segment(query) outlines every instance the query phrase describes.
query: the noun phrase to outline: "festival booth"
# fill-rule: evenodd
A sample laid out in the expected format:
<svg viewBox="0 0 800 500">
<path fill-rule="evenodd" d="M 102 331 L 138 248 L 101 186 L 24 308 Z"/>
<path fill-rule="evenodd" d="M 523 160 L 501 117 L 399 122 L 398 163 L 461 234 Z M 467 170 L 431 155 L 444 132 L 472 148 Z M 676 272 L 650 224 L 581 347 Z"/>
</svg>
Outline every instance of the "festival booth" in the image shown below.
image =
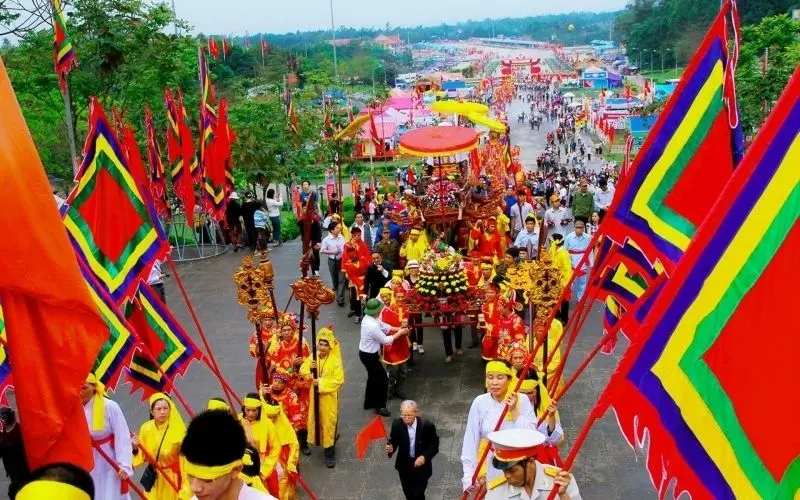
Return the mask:
<svg viewBox="0 0 800 500">
<path fill-rule="evenodd" d="M 393 158 L 396 154 L 396 148 L 394 142 L 394 137 L 397 132 L 397 122 L 383 117 L 374 117 L 373 120 L 375 127 L 375 137 L 373 140 L 372 124 L 368 121 L 362 125 L 357 135 L 358 140 L 353 153 L 353 157 L 357 159 L 376 158 Z M 385 148 L 388 141 L 390 148 Z M 374 143 L 379 141 L 379 145 Z"/>
<path fill-rule="evenodd" d="M 602 69 L 598 67 L 593 66 L 585 69 L 581 72 L 580 82 L 582 87 L 591 88 L 616 88 L 622 85 L 622 77 L 617 73 Z"/>
</svg>

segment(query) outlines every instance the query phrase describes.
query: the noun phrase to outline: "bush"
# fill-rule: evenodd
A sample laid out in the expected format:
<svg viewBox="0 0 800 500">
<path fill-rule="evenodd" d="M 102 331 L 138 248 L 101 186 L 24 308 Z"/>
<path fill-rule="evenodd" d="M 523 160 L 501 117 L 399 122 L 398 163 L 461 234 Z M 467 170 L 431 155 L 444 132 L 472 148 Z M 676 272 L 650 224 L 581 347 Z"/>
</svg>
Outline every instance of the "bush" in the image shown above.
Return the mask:
<svg viewBox="0 0 800 500">
<path fill-rule="evenodd" d="M 297 238 L 300 234 L 300 232 L 297 219 L 293 211 L 282 211 L 280 216 L 281 220 L 281 235 L 283 241 L 289 241 Z"/>
</svg>

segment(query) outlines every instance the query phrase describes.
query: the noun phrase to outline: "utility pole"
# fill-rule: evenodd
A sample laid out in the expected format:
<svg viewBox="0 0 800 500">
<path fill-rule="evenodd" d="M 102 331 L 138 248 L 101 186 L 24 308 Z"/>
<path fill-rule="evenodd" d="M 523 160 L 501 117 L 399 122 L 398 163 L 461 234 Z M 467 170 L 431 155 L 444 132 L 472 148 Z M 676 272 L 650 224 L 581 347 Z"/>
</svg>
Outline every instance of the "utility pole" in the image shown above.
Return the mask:
<svg viewBox="0 0 800 500">
<path fill-rule="evenodd" d="M 171 5 L 172 3 L 172 9 L 174 18 L 173 22 L 174 28 L 174 34 L 176 35 L 180 34 L 178 33 L 177 18 L 177 14 L 175 4 L 175 0 L 172 0 Z"/>
<path fill-rule="evenodd" d="M 339 79 L 337 58 L 336 43 L 336 32 L 334 18 L 333 0 L 330 0 L 330 13 L 331 17 L 332 37 L 333 54 L 335 77 L 337 83 Z"/>
</svg>

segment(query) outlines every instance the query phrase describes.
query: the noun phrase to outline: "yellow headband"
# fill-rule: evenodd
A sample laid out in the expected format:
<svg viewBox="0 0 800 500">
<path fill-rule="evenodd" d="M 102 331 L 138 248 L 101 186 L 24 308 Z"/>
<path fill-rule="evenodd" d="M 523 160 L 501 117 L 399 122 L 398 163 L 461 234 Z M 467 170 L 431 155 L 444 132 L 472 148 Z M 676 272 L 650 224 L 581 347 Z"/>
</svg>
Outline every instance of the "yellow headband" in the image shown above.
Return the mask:
<svg viewBox="0 0 800 500">
<path fill-rule="evenodd" d="M 526 393 L 531 392 L 536 389 L 537 382 L 531 379 L 527 379 L 522 382 L 522 383 L 520 387 L 520 391 Z"/>
<path fill-rule="evenodd" d="M 389 294 L 393 294 L 393 292 L 390 288 L 384 287 L 380 289 L 379 293 L 383 294 L 384 293 Z"/>
<path fill-rule="evenodd" d="M 225 402 L 213 399 L 208 401 L 207 408 L 209 410 L 222 410 L 229 411 L 230 407 Z"/>
<path fill-rule="evenodd" d="M 419 235 L 420 233 L 421 232 L 417 229 L 412 229 L 409 234 L 412 235 Z"/>
<path fill-rule="evenodd" d="M 262 402 L 260 399 L 249 397 L 245 397 L 243 401 L 243 404 L 245 408 L 250 409 L 255 409 L 262 408 Z"/>
<path fill-rule="evenodd" d="M 513 375 L 511 368 L 504 363 L 500 361 L 491 361 L 487 363 L 485 373 L 487 374 L 492 373 L 501 374 L 509 376 L 509 377 Z"/>
<path fill-rule="evenodd" d="M 184 469 L 187 475 L 202 480 L 214 480 L 227 474 L 234 470 L 236 468 L 242 466 L 242 459 L 238 459 L 228 464 L 216 466 L 207 466 L 194 464 L 185 459 L 184 465 Z"/>
<path fill-rule="evenodd" d="M 44 498 L 57 498 L 61 500 L 90 500 L 90 495 L 77 487 L 72 485 L 52 480 L 38 480 L 29 483 L 17 493 L 16 498 L 20 500 L 38 500 Z"/>
<path fill-rule="evenodd" d="M 149 398 L 148 402 L 151 409 L 156 402 L 160 400 L 166 400 L 171 408 L 172 404 L 170 397 L 163 393 L 159 392 L 154 394 Z"/>
<path fill-rule="evenodd" d="M 280 412 L 280 405 L 276 405 L 264 404 L 262 410 L 267 416 L 271 418 L 277 416 Z"/>
<path fill-rule="evenodd" d="M 87 376 L 86 383 L 94 386 L 96 391 L 92 404 L 92 431 L 101 431 L 105 426 L 105 408 L 103 398 L 105 395 L 105 386 L 98 380 L 94 374 L 91 373 Z"/>
</svg>

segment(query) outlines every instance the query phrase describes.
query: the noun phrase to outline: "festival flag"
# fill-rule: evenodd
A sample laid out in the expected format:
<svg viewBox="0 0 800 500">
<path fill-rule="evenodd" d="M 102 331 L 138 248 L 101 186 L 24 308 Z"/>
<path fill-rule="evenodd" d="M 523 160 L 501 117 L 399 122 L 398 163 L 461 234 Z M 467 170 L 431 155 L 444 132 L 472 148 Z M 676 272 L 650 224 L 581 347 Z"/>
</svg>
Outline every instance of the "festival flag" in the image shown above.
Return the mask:
<svg viewBox="0 0 800 500">
<path fill-rule="evenodd" d="M 661 498 L 673 487 L 675 498 L 686 493 L 693 498 L 796 498 L 800 489 L 800 433 L 791 431 L 776 433 L 777 429 L 795 429 L 800 399 L 786 395 L 786 386 L 796 379 L 796 363 L 800 350 L 800 338 L 793 329 L 775 324 L 800 300 L 797 288 L 789 285 L 800 280 L 796 259 L 800 249 L 800 104 L 800 70 L 796 69 L 786 89 L 686 250 L 619 365 L 592 415 L 612 405 L 624 436 L 633 447 L 649 444 L 645 463 Z M 764 408 L 757 401 L 769 401 L 769 425 L 764 425 Z"/>
<path fill-rule="evenodd" d="M 645 97 L 646 97 L 652 94 L 652 90 L 651 81 L 650 79 L 645 79 L 644 84 L 644 93 Z"/>
<path fill-rule="evenodd" d="M 378 133 L 374 117 L 370 110 L 370 137 L 375 151 L 374 155 L 379 155 L 383 150 L 383 143 L 382 139 Z"/>
<path fill-rule="evenodd" d="M 207 167 L 206 163 L 211 159 L 207 157 L 207 150 L 213 141 L 217 123 L 217 117 L 215 107 L 215 100 L 214 89 L 210 80 L 210 73 L 208 67 L 208 63 L 205 51 L 201 48 L 198 53 L 199 55 L 199 78 L 201 91 L 200 112 L 200 167 L 204 172 Z"/>
<path fill-rule="evenodd" d="M 219 56 L 219 48 L 217 42 L 213 37 L 209 37 L 208 42 L 208 51 L 212 58 L 216 60 Z"/>
<path fill-rule="evenodd" d="M 323 126 L 323 137 L 330 138 L 333 134 L 333 129 L 331 121 L 331 114 L 330 105 L 327 99 L 323 95 L 322 104 Z"/>
<path fill-rule="evenodd" d="M 139 190 L 149 198 L 149 192 L 144 191 L 148 184 L 148 177 L 140 151 L 133 130 L 129 124 L 125 123 L 120 114 L 115 109 L 114 113 L 118 136 L 121 142 L 121 151 L 128 166 L 128 170 L 133 178 Z"/>
<path fill-rule="evenodd" d="M 295 111 L 290 88 L 288 85 L 286 85 L 284 95 L 285 98 L 286 114 L 290 130 L 296 135 L 299 135 L 299 125 L 298 118 Z"/>
<path fill-rule="evenodd" d="M 184 98 L 182 90 L 178 89 L 178 103 L 180 107 L 180 112 L 183 120 L 179 122 L 180 130 L 181 153 L 185 164 L 188 165 L 192 180 L 196 183 L 200 182 L 202 175 L 202 171 L 195 146 L 191 130 L 189 126 L 189 119 L 184 102 Z"/>
<path fill-rule="evenodd" d="M 237 139 L 232 127 L 228 118 L 228 104 L 227 99 L 222 99 L 219 108 L 218 128 L 219 152 L 220 158 L 223 164 L 225 175 L 226 195 L 234 190 L 234 178 L 233 171 L 234 169 L 232 151 L 232 145 Z"/>
<path fill-rule="evenodd" d="M 229 127 L 227 123 L 227 102 L 224 98 L 220 103 L 220 119 L 218 124 L 225 127 L 217 130 L 204 152 L 203 200 L 205 210 L 213 220 L 219 221 L 224 217 L 227 195 L 230 191 L 228 174 L 226 166 L 230 159 L 230 144 Z M 232 185 L 232 172 L 230 181 Z"/>
<path fill-rule="evenodd" d="M 367 450 L 371 442 L 375 440 L 385 440 L 388 436 L 382 419 L 379 415 L 372 420 L 357 433 L 355 445 L 356 457 L 359 461 L 365 458 Z"/>
<path fill-rule="evenodd" d="M 74 50 L 71 39 L 67 33 L 66 28 L 66 22 L 60 0 L 52 0 L 53 11 L 54 47 L 54 67 L 59 80 L 59 84 L 63 92 L 66 88 L 66 76 L 77 64 Z"/>
<path fill-rule="evenodd" d="M 34 422 L 21 428 L 28 466 L 33 470 L 49 463 L 68 462 L 90 471 L 94 461 L 83 407 L 77 395 L 107 334 L 107 330 L 92 301 L 80 272 L 57 209 L 48 180 L 7 75 L 4 65 L 0 57 L 0 169 L 2 173 L 0 223 L 7 237 L 0 238 L 0 296 L 8 345 L 6 366 L 14 366 L 15 396 L 20 422 Z"/>
<path fill-rule="evenodd" d="M 593 82 L 589 80 L 583 80 L 582 82 L 582 86 L 585 88 L 593 88 Z"/>
<path fill-rule="evenodd" d="M 270 49 L 268 42 L 265 40 L 263 34 L 261 36 L 261 45 L 262 59 L 268 55 L 269 55 Z"/>
<path fill-rule="evenodd" d="M 109 389 L 115 389 L 123 371 L 130 363 L 137 343 L 130 326 L 125 320 L 110 297 L 105 291 L 103 286 L 99 284 L 93 274 L 85 265 L 81 264 L 81 270 L 92 300 L 105 323 L 107 330 L 106 341 L 101 347 L 90 372 Z"/>
<path fill-rule="evenodd" d="M 160 147 L 158 141 L 156 128 L 154 123 L 150 106 L 146 103 L 145 108 L 145 123 L 147 139 L 148 165 L 149 163 L 148 176 L 149 190 L 154 207 L 159 217 L 163 219 L 170 219 L 171 215 L 167 193 L 167 188 L 165 170 L 162 160 Z"/>
<path fill-rule="evenodd" d="M 246 30 L 246 33 L 244 39 L 244 44 L 245 50 L 249 50 L 250 46 L 249 34 Z"/>
<path fill-rule="evenodd" d="M 223 36 L 222 41 L 223 52 L 222 50 L 223 57 L 224 61 L 230 53 L 230 45 L 226 36 Z"/>
<path fill-rule="evenodd" d="M 89 111 L 89 131 L 84 148 L 83 160 L 76 178 L 78 183 L 67 199 L 63 219 L 70 240 L 80 261 L 86 264 L 105 291 L 117 305 L 133 295 L 140 278 L 148 276 L 154 261 L 169 252 L 169 246 L 154 211 L 130 174 L 127 161 L 97 98 L 92 98 Z"/>
<path fill-rule="evenodd" d="M 128 322 L 145 348 L 135 353 L 131 362 L 128 377 L 133 386 L 132 393 L 139 389 L 143 390 L 143 401 L 156 392 L 170 392 L 164 374 L 170 380 L 174 380 L 176 376 L 183 376 L 193 360 L 201 359 L 202 353 L 152 288 L 144 282 L 141 282 L 135 301 L 127 304 L 125 314 Z"/>
<path fill-rule="evenodd" d="M 167 140 L 168 160 L 170 164 L 170 175 L 174 193 L 183 206 L 187 224 L 191 224 L 196 202 L 194 188 L 192 180 L 191 164 L 194 157 L 194 148 L 193 139 L 184 118 L 182 102 L 176 101 L 171 90 L 167 89 L 165 93 L 165 100 L 168 121 L 167 132 Z M 185 161 L 188 156 L 189 161 Z"/>
<path fill-rule="evenodd" d="M 8 401 L 6 395 L 7 390 L 13 386 L 13 383 L 11 375 L 11 369 L 7 350 L 5 346 L 8 344 L 8 339 L 5 327 L 2 305 L 0 305 L 0 338 L 2 341 L 0 347 L 0 404 L 8 406 Z"/>
<path fill-rule="evenodd" d="M 697 227 L 708 212 L 732 173 L 741 153 L 742 143 L 732 79 L 736 60 L 736 47 L 732 58 L 728 56 L 726 33 L 738 31 L 736 7 L 731 0 L 726 0 L 712 26 L 641 148 L 618 191 L 613 204 L 603 221 L 603 232 L 619 244 L 631 236 L 651 262 L 659 258 L 668 271 L 674 267 L 687 247 Z"/>
</svg>

